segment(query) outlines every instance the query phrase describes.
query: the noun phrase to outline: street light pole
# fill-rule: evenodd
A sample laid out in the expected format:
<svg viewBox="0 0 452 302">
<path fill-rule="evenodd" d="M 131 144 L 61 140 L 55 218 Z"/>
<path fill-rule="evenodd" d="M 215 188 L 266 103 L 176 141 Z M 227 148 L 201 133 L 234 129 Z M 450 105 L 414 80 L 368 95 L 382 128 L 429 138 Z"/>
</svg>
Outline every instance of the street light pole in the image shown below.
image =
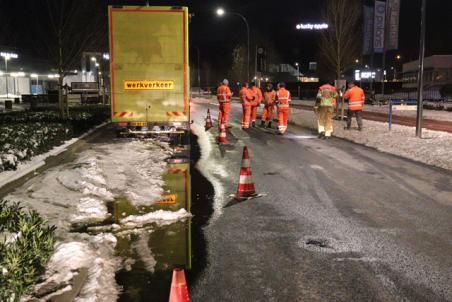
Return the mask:
<svg viewBox="0 0 452 302">
<path fill-rule="evenodd" d="M 250 29 L 249 24 L 246 18 L 246 17 L 239 13 L 235 12 L 229 12 L 230 14 L 235 15 L 241 18 L 245 24 L 247 29 L 247 79 L 249 82 L 250 78 Z M 218 16 L 222 16 L 225 14 L 225 10 L 221 8 L 217 9 L 217 14 Z"/>
<path fill-rule="evenodd" d="M 201 95 L 201 84 L 200 67 L 200 50 L 198 46 L 192 46 L 196 49 L 197 53 L 197 72 L 198 90 L 198 94 Z"/>
<path fill-rule="evenodd" d="M 301 99 L 300 96 L 300 87 L 299 83 L 300 71 L 300 67 L 298 62 L 295 63 L 295 64 L 297 68 L 297 88 L 298 98 Z"/>
<path fill-rule="evenodd" d="M 421 138 L 422 136 L 422 127 L 423 105 L 423 82 L 424 68 L 425 46 L 426 22 L 426 0 L 422 0 L 421 15 L 421 23 L 420 44 L 419 65 L 417 94 L 418 94 L 417 112 L 416 127 L 416 137 Z"/>
</svg>

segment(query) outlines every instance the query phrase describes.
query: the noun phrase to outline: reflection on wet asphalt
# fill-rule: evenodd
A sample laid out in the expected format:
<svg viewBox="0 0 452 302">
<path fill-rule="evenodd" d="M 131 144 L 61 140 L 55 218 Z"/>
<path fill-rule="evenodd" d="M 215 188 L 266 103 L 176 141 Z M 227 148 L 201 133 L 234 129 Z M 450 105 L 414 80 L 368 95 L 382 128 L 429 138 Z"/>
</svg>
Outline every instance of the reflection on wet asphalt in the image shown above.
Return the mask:
<svg viewBox="0 0 452 302">
<path fill-rule="evenodd" d="M 157 210 L 161 209 L 175 211 L 180 208 L 185 208 L 193 214 L 193 219 L 162 226 L 152 225 L 139 230 L 131 230 L 118 237 L 117 253 L 124 261 L 124 268 L 117 273 L 116 278 L 118 284 L 122 287 L 123 291 L 118 301 L 168 301 L 171 283 L 172 270 L 175 266 L 185 268 L 188 285 L 194 284 L 206 265 L 207 246 L 202 229 L 206 224 L 212 213 L 212 200 L 214 193 L 213 187 L 194 167 L 200 156 L 200 151 L 195 137 L 192 137 L 190 170 L 188 164 L 178 165 L 173 164 L 168 166 L 168 173 L 163 176 L 165 183 L 165 197 L 160 205 L 155 205 L 150 208 L 143 208 L 135 209 L 123 200 L 116 201 L 109 206 L 115 220 L 120 219 L 124 214 L 128 215 Z M 172 194 L 178 195 L 176 203 L 172 204 Z M 190 209 L 190 198 L 193 204 Z M 184 175 L 183 171 L 188 171 Z"/>
</svg>

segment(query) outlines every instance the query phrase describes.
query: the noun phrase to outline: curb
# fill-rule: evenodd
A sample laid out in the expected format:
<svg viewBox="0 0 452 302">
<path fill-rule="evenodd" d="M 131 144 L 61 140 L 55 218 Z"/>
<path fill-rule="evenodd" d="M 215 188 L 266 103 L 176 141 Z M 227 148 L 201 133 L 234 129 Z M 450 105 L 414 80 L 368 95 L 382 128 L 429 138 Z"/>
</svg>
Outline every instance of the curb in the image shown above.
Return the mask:
<svg viewBox="0 0 452 302">
<path fill-rule="evenodd" d="M 37 170 L 42 167 L 46 164 L 46 159 L 52 156 L 56 156 L 66 151 L 71 146 L 80 140 L 86 137 L 91 134 L 95 131 L 102 127 L 106 126 L 110 122 L 105 122 L 89 130 L 80 136 L 69 140 L 60 146 L 56 146 L 51 150 L 46 153 L 38 155 L 34 157 L 28 161 L 20 164 L 17 170 L 11 171 L 5 171 L 0 174 L 0 189 L 7 185 Z"/>
</svg>

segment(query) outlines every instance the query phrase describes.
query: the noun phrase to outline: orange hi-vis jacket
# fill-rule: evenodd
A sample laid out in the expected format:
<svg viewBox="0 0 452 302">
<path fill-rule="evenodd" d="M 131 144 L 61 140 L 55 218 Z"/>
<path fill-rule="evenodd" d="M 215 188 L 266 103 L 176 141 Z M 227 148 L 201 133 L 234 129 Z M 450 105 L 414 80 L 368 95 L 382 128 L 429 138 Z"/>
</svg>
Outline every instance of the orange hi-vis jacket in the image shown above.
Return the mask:
<svg viewBox="0 0 452 302">
<path fill-rule="evenodd" d="M 348 99 L 349 101 L 349 110 L 355 111 L 358 110 L 362 110 L 364 105 L 365 97 L 364 91 L 359 87 L 355 86 L 347 90 L 343 96 L 344 99 Z"/>
<path fill-rule="evenodd" d="M 263 98 L 262 91 L 257 87 L 255 86 L 249 89 L 252 93 L 254 97 L 254 100 L 252 104 L 254 106 L 256 106 L 260 104 Z"/>
<path fill-rule="evenodd" d="M 217 90 L 217 98 L 220 104 L 221 103 L 228 103 L 231 101 L 232 93 L 230 89 L 227 85 L 222 84 L 222 85 L 219 86 Z"/>
<path fill-rule="evenodd" d="M 264 94 L 264 103 L 266 106 L 270 106 L 274 105 L 276 98 L 276 92 L 273 90 L 269 91 L 266 91 Z"/>
<path fill-rule="evenodd" d="M 276 94 L 277 99 L 278 103 L 278 109 L 288 109 L 289 107 L 289 102 L 291 101 L 291 97 L 290 92 L 283 87 L 284 88 L 280 88 Z"/>
<path fill-rule="evenodd" d="M 251 105 L 251 103 L 253 99 L 252 92 L 246 87 L 242 87 L 240 91 L 239 92 L 240 100 L 243 105 Z"/>
</svg>

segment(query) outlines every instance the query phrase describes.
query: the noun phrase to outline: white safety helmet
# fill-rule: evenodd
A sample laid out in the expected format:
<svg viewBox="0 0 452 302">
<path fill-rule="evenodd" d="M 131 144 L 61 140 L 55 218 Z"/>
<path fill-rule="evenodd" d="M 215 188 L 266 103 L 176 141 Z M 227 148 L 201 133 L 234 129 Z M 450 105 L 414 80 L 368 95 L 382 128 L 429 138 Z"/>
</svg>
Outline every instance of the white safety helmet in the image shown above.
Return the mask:
<svg viewBox="0 0 452 302">
<path fill-rule="evenodd" d="M 223 82 L 224 85 L 229 85 L 229 81 L 226 79 L 224 79 Z"/>
</svg>

